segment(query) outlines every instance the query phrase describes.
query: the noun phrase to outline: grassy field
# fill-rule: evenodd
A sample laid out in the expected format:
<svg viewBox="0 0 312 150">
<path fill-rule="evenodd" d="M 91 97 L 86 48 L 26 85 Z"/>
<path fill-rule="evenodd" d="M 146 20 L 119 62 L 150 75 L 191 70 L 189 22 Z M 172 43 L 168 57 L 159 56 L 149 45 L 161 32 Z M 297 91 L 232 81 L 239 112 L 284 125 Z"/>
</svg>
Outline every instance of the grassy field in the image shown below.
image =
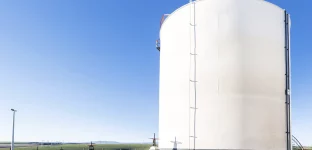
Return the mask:
<svg viewBox="0 0 312 150">
<path fill-rule="evenodd" d="M 94 145 L 94 147 L 95 150 L 123 150 L 127 149 L 136 150 L 147 150 L 152 146 L 149 144 L 98 144 Z M 65 145 L 47 146 L 38 146 L 38 150 L 60 150 L 62 147 L 63 149 L 64 150 L 88 150 L 88 145 L 86 144 L 73 144 L 69 145 Z M 15 150 L 37 150 L 37 146 L 29 146 L 25 147 L 17 147 L 13 149 Z M 8 148 L 0 148 L 0 150 L 11 150 Z"/>
<path fill-rule="evenodd" d="M 94 146 L 95 150 L 149 150 L 149 149 L 151 146 L 151 144 L 97 144 L 95 145 Z M 69 145 L 64 145 L 46 146 L 38 146 L 38 150 L 60 150 L 61 148 L 64 150 L 88 150 L 88 145 L 86 144 L 67 144 Z M 22 147 L 15 147 L 15 150 L 37 150 L 37 146 L 33 146 L 29 145 L 28 146 Z M 305 149 L 303 150 L 312 150 L 312 148 L 310 147 L 305 147 Z M 8 148 L 0 148 L 0 150 L 11 150 Z M 294 147 L 294 149 L 292 150 L 301 150 L 301 149 Z M 20 146 L 22 146 L 21 144 Z"/>
</svg>

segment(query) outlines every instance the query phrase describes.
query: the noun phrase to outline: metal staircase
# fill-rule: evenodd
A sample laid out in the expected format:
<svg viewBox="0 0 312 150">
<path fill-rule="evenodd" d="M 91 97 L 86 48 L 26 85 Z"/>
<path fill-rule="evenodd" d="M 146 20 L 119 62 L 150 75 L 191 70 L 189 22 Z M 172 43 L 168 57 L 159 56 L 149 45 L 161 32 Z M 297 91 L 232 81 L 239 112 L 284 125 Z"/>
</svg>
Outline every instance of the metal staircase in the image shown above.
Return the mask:
<svg viewBox="0 0 312 150">
<path fill-rule="evenodd" d="M 293 150 L 304 150 L 304 148 L 297 138 L 296 137 L 292 135 L 293 147 L 295 147 L 295 149 Z"/>
</svg>

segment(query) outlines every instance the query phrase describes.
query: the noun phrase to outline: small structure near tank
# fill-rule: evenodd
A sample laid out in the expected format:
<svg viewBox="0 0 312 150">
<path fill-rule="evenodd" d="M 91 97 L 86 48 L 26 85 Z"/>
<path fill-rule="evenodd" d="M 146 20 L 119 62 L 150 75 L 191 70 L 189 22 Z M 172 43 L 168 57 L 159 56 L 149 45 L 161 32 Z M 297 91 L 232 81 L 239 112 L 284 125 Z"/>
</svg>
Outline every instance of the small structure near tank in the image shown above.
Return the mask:
<svg viewBox="0 0 312 150">
<path fill-rule="evenodd" d="M 154 132 L 154 137 L 149 139 L 153 139 L 153 144 L 150 148 L 149 150 L 159 150 L 156 144 L 156 140 L 157 140 L 159 139 L 155 137 L 155 133 Z"/>
<path fill-rule="evenodd" d="M 91 140 L 91 144 L 89 146 L 89 150 L 94 150 L 94 146 Z"/>
</svg>

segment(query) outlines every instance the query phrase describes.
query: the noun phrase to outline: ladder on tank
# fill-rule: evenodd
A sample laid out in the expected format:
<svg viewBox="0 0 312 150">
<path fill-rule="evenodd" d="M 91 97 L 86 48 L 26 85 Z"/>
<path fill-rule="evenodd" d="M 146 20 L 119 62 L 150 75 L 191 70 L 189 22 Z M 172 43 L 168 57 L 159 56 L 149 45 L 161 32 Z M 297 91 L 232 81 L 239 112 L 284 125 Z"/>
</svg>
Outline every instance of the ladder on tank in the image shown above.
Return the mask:
<svg viewBox="0 0 312 150">
<path fill-rule="evenodd" d="M 190 105 L 189 122 L 189 149 L 191 149 L 191 142 L 193 142 L 193 149 L 195 150 L 196 146 L 196 122 L 197 104 L 197 96 L 196 85 L 198 81 L 197 82 L 196 75 L 196 55 L 197 57 L 196 48 L 196 29 L 195 14 L 195 10 L 196 0 L 189 0 L 190 10 L 190 59 L 189 82 L 190 80 L 189 89 L 189 101 Z M 192 90 L 192 85 L 193 87 L 193 93 L 191 92 Z M 190 118 L 194 117 L 193 118 L 193 119 Z M 192 61 L 193 59 L 193 63 Z M 192 127 L 193 125 L 193 129 Z"/>
</svg>

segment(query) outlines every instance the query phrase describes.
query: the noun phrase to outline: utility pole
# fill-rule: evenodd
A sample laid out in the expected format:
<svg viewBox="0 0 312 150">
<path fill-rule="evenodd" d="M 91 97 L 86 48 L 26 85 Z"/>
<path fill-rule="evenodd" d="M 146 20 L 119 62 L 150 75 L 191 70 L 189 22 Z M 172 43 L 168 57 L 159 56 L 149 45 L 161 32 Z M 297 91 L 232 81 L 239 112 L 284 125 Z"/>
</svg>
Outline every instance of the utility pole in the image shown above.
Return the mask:
<svg viewBox="0 0 312 150">
<path fill-rule="evenodd" d="M 15 112 L 18 110 L 12 109 L 10 110 L 13 111 L 13 121 L 12 134 L 11 148 L 11 150 L 14 150 L 14 136 L 15 122 Z"/>
</svg>

